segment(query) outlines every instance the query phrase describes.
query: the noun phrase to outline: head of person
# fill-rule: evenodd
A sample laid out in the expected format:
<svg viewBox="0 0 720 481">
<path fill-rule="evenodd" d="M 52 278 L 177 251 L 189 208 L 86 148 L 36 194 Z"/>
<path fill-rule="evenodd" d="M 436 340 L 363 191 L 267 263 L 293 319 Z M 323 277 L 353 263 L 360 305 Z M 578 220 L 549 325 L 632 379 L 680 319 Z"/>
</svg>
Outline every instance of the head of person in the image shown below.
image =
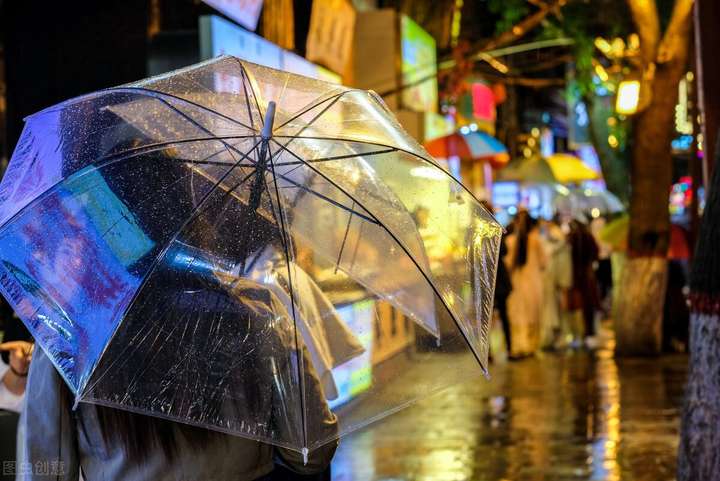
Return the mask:
<svg viewBox="0 0 720 481">
<path fill-rule="evenodd" d="M 514 221 L 514 233 L 516 237 L 515 252 L 513 268 L 521 268 L 527 263 L 528 255 L 528 237 L 534 225 L 534 220 L 526 209 L 521 209 L 518 213 Z"/>
</svg>

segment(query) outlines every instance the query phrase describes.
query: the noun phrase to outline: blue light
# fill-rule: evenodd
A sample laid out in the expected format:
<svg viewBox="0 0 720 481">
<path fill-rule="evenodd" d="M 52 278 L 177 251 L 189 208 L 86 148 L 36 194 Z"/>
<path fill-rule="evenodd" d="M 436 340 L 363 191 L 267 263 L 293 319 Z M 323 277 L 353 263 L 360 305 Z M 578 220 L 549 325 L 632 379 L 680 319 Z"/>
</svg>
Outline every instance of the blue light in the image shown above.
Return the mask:
<svg viewBox="0 0 720 481">
<path fill-rule="evenodd" d="M 684 135 L 672 140 L 671 145 L 673 150 L 680 151 L 687 151 L 691 149 L 693 140 L 693 135 Z"/>
</svg>

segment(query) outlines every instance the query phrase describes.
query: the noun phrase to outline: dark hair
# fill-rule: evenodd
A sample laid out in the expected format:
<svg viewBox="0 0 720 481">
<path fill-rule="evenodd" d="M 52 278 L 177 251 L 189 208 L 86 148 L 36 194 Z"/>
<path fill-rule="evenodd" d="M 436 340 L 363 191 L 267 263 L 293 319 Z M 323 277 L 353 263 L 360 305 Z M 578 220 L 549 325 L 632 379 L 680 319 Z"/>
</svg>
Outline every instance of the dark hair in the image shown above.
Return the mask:
<svg viewBox="0 0 720 481">
<path fill-rule="evenodd" d="M 102 406 L 96 406 L 98 419 L 104 442 L 108 445 L 120 445 L 129 458 L 138 462 L 146 461 L 153 446 L 161 449 L 167 461 L 173 461 L 179 455 L 177 434 L 178 430 L 186 441 L 193 448 L 199 449 L 208 444 L 211 439 L 228 435 L 202 428 L 170 421 L 155 417 L 132 413 L 128 411 Z"/>
<path fill-rule="evenodd" d="M 522 267 L 527 263 L 528 253 L 528 239 L 529 233 L 532 227 L 531 218 L 526 211 L 520 211 L 515 220 L 515 228 L 514 232 L 516 236 L 515 253 L 513 261 L 513 269 Z"/>
</svg>

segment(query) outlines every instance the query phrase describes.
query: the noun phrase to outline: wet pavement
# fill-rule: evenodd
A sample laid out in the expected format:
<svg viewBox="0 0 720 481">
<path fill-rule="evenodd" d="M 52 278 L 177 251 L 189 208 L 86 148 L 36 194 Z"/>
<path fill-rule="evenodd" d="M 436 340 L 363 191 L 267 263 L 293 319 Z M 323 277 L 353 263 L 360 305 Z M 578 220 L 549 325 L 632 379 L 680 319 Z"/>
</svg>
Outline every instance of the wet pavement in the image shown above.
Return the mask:
<svg viewBox="0 0 720 481">
<path fill-rule="evenodd" d="M 687 358 L 681 354 L 649 359 L 615 359 L 612 354 L 612 339 L 608 336 L 603 347 L 592 353 L 577 351 L 540 354 L 536 357 L 509 363 L 499 362 L 491 366 L 492 379 L 475 378 L 467 383 L 450 388 L 405 410 L 344 438 L 333 462 L 333 481 L 419 481 L 624 480 L 660 481 L 675 479 L 676 453 L 679 428 L 679 413 L 686 373 Z"/>
</svg>

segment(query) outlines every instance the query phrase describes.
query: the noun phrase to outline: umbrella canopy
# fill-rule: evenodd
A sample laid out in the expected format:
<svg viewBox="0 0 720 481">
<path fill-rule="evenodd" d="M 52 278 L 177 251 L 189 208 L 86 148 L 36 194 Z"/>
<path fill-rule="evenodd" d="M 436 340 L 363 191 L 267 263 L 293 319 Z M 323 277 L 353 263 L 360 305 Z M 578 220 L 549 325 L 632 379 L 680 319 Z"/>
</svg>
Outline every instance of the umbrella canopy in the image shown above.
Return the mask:
<svg viewBox="0 0 720 481">
<path fill-rule="evenodd" d="M 630 223 L 630 219 L 629 215 L 624 215 L 607 224 L 600 232 L 600 238 L 615 250 L 622 251 L 626 251 L 628 246 L 627 242 L 628 238 Z M 675 224 L 671 224 L 670 237 L 670 243 L 667 255 L 668 259 L 681 260 L 685 260 L 689 258 L 690 252 L 686 231 L 680 226 Z"/>
<path fill-rule="evenodd" d="M 587 214 L 596 209 L 600 215 L 616 214 L 624 211 L 625 208 L 621 201 L 613 194 L 605 189 L 583 188 L 566 189 L 559 186 L 556 190 L 559 194 L 555 199 L 554 203 L 557 210 L 572 215 L 579 213 Z"/>
<path fill-rule="evenodd" d="M 558 183 L 562 184 L 573 183 L 578 183 L 589 180 L 595 180 L 600 178 L 599 174 L 585 165 L 579 158 L 566 154 L 554 154 L 549 157 L 533 157 L 516 159 L 498 172 L 498 180 L 531 183 Z"/>
<path fill-rule="evenodd" d="M 487 160 L 497 167 L 504 165 L 509 159 L 506 147 L 498 140 L 485 132 L 475 131 L 471 131 L 467 133 L 462 133 L 458 132 L 428 141 L 424 145 L 428 152 L 435 157 L 448 158 L 454 156 L 468 160 Z"/>
<path fill-rule="evenodd" d="M 435 390 L 485 369 L 488 333 L 501 228 L 487 211 L 403 130 L 377 95 L 285 73 L 226 56 L 182 70 L 73 99 L 30 116 L 0 187 L 0 288 L 65 380 L 77 402 L 92 402 L 208 428 L 306 452 L 394 411 Z M 333 368 L 373 349 L 381 310 L 379 304 L 388 304 L 437 342 L 420 353 L 371 367 L 364 396 L 346 407 L 330 410 L 327 400 L 334 398 L 333 385 L 324 380 Z M 421 228 L 452 249 L 451 262 L 431 262 Z M 335 308 L 349 297 L 363 299 L 363 315 L 346 324 Z M 432 202 L 422 222 L 410 212 Z M 462 219 L 460 230 L 447 228 L 449 219 Z M 451 329 L 439 329 L 440 318 L 449 319 Z"/>
</svg>

